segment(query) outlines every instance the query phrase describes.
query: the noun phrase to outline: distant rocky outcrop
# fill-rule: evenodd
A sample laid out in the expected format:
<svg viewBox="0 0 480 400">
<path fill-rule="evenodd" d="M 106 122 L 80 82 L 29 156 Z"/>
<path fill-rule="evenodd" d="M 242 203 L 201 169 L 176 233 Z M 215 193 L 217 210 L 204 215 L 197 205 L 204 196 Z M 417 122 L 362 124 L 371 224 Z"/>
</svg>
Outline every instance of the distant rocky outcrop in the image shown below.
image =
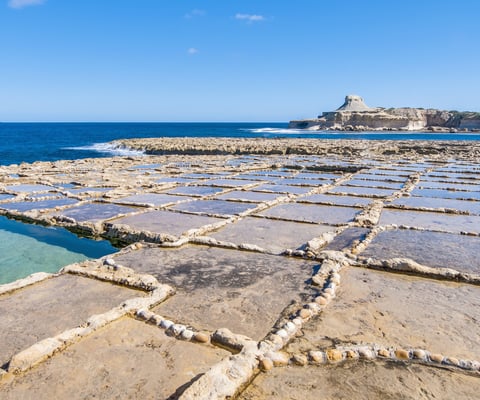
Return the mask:
<svg viewBox="0 0 480 400">
<path fill-rule="evenodd" d="M 434 109 L 412 108 L 374 108 L 368 107 L 360 96 L 354 95 L 347 95 L 344 104 L 335 111 L 325 112 L 320 116 L 314 119 L 298 120 L 290 121 L 288 128 L 314 130 L 331 130 L 352 131 L 375 130 L 400 131 L 423 131 L 446 132 L 469 131 L 480 131 L 480 113 L 474 112 L 443 111 Z"/>
</svg>

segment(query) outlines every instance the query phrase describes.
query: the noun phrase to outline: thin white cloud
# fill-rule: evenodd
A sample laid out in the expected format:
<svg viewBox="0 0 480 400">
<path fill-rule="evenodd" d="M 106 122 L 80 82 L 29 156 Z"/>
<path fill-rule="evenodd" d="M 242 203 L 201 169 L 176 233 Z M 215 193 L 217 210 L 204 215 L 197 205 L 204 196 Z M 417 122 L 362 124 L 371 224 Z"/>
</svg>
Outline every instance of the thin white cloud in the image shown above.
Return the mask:
<svg viewBox="0 0 480 400">
<path fill-rule="evenodd" d="M 188 19 L 196 17 L 201 17 L 206 15 L 206 11 L 199 9 L 193 9 L 193 10 L 186 14 L 185 13 L 185 18 L 189 18 Z"/>
<path fill-rule="evenodd" d="M 235 15 L 235 19 L 242 20 L 249 22 L 249 23 L 263 21 L 265 20 L 265 17 L 261 15 L 253 14 L 244 14 L 238 13 Z"/>
<path fill-rule="evenodd" d="M 19 9 L 23 8 L 28 6 L 39 5 L 43 4 L 46 0 L 9 0 L 8 5 L 10 8 Z"/>
<path fill-rule="evenodd" d="M 192 47 L 188 49 L 187 52 L 189 55 L 193 55 L 199 53 L 199 50 L 195 48 Z"/>
</svg>

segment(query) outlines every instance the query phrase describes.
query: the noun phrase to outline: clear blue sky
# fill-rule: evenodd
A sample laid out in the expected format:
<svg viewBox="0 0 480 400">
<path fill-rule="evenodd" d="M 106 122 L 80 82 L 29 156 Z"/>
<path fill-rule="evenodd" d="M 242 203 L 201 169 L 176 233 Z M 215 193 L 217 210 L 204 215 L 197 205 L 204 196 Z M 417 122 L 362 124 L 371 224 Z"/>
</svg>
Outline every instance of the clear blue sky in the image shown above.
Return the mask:
<svg viewBox="0 0 480 400">
<path fill-rule="evenodd" d="M 0 0 L 0 121 L 287 121 L 291 119 L 311 117 L 340 106 L 346 94 L 360 94 L 370 106 L 408 106 L 480 111 L 480 0 L 265 0 L 261 1 L 237 0 Z"/>
</svg>

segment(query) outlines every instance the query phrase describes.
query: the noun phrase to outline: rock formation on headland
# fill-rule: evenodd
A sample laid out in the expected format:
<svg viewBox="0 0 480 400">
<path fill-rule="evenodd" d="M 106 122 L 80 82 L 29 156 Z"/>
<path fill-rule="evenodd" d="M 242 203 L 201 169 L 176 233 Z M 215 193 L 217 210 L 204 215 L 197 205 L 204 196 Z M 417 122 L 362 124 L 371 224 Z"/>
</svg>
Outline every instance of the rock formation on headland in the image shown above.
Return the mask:
<svg viewBox="0 0 480 400">
<path fill-rule="evenodd" d="M 290 121 L 289 128 L 315 130 L 334 130 L 357 131 L 367 130 L 432 131 L 446 132 L 469 131 L 480 131 L 480 113 L 476 112 L 443 111 L 434 109 L 412 108 L 371 108 L 366 105 L 361 97 L 356 95 L 347 95 L 344 104 L 335 111 L 325 112 L 317 118 L 313 119 Z"/>
</svg>

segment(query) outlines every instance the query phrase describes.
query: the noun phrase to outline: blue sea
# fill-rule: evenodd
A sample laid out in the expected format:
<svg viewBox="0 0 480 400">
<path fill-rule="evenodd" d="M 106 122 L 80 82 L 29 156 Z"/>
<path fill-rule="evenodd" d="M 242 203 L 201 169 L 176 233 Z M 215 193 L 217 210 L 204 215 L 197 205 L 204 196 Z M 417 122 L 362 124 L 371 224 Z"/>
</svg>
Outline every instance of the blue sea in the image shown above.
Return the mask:
<svg viewBox="0 0 480 400">
<path fill-rule="evenodd" d="M 71 159 L 101 157 L 125 154 L 125 150 L 114 149 L 109 142 L 116 139 L 129 138 L 173 137 L 203 137 L 266 138 L 285 137 L 292 138 L 296 137 L 330 139 L 405 140 L 480 140 L 480 133 L 430 133 L 414 132 L 410 133 L 388 132 L 318 132 L 295 130 L 288 130 L 288 123 L 0 123 L 0 165 L 6 165 L 23 162 L 46 161 L 52 161 L 60 159 Z"/>
<path fill-rule="evenodd" d="M 361 132 L 348 133 L 342 132 L 320 132 L 289 130 L 287 123 L 0 123 L 0 165 L 18 164 L 24 162 L 46 161 L 138 154 L 124 149 L 115 148 L 110 142 L 116 139 L 130 138 L 179 137 L 288 138 L 355 139 L 382 140 L 480 140 L 480 133 L 472 134 Z M 105 241 L 95 241 L 78 237 L 62 228 L 45 227 L 36 225 L 29 225 L 0 216 L 0 284 L 10 282 L 38 271 L 55 272 L 65 265 L 91 258 L 97 258 L 117 251 L 110 243 Z"/>
</svg>

